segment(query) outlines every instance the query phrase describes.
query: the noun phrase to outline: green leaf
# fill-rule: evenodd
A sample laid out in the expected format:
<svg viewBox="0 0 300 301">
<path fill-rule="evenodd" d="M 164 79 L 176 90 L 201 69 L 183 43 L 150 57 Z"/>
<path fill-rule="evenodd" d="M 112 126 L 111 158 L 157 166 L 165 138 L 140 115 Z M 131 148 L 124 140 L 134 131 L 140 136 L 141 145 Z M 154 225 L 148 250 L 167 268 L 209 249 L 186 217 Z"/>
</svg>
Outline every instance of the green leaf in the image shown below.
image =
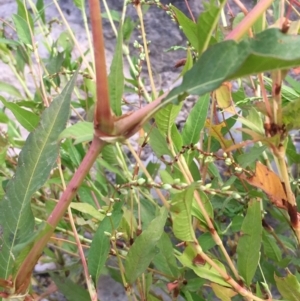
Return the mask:
<svg viewBox="0 0 300 301">
<path fill-rule="evenodd" d="M 99 221 L 103 220 L 104 216 L 102 213 L 101 213 L 95 208 L 91 205 L 87 203 L 78 203 L 72 202 L 70 205 L 71 208 L 76 210 L 82 213 L 83 213 L 87 214 L 96 219 Z"/>
<path fill-rule="evenodd" d="M 271 259 L 278 263 L 282 260 L 282 254 L 280 249 L 276 243 L 276 241 L 273 236 L 272 236 L 265 230 L 263 230 L 263 234 L 262 239 L 263 249 L 266 256 Z"/>
<path fill-rule="evenodd" d="M 120 22 L 121 16 L 120 12 L 115 10 L 112 10 L 111 8 L 110 13 L 111 17 L 113 21 L 115 21 Z M 109 17 L 107 13 L 108 12 L 105 12 L 101 14 L 102 17 L 108 19 Z"/>
<path fill-rule="evenodd" d="M 282 120 L 288 130 L 296 129 L 300 129 L 299 115 L 300 111 L 300 98 L 296 100 L 287 104 L 282 110 Z"/>
<path fill-rule="evenodd" d="M 164 226 L 166 221 L 167 215 L 167 211 L 165 208 L 161 208 L 159 215 L 151 221 L 146 230 L 142 232 L 142 234 L 138 236 L 129 251 L 125 261 L 125 275 L 127 280 L 129 284 L 133 284 L 136 280 L 147 268 L 154 257 L 156 253 L 155 249 L 157 244 L 161 237 L 164 231 Z"/>
<path fill-rule="evenodd" d="M 63 32 L 62 32 L 56 42 L 56 46 L 60 48 L 62 48 L 65 53 L 65 56 L 67 55 L 66 53 L 70 53 L 74 47 L 74 42 L 69 32 L 70 31 L 65 31 Z"/>
<path fill-rule="evenodd" d="M 220 300 L 225 301 L 231 301 L 231 297 L 233 297 L 238 294 L 233 290 L 231 288 L 227 288 L 219 285 L 215 283 L 211 283 L 211 287 L 213 290 L 217 298 L 218 297 Z"/>
<path fill-rule="evenodd" d="M 295 276 L 290 273 L 285 277 L 278 277 L 275 273 L 274 276 L 275 281 L 278 289 L 283 298 L 289 301 L 299 301 L 300 299 L 300 286 L 299 282 Z"/>
<path fill-rule="evenodd" d="M 289 85 L 290 86 L 292 91 L 294 92 L 292 93 L 297 93 L 299 96 L 300 92 L 300 82 L 295 79 L 289 75 L 288 74 L 285 78 L 285 80 Z"/>
<path fill-rule="evenodd" d="M 195 187 L 191 186 L 184 191 L 175 195 L 172 201 L 172 206 L 171 206 L 173 221 L 173 231 L 175 236 L 179 239 L 183 241 L 194 241 L 194 233 L 192 225 L 192 219 L 191 210 L 194 191 Z"/>
<path fill-rule="evenodd" d="M 117 43 L 113 59 L 111 65 L 110 69 L 110 73 L 108 77 L 109 87 L 109 91 L 110 101 L 111 107 L 116 116 L 122 116 L 121 103 L 124 86 L 123 61 L 123 37 L 122 26 L 120 26 L 118 33 Z"/>
<path fill-rule="evenodd" d="M 0 92 L 5 92 L 12 96 L 14 96 L 19 98 L 23 97 L 22 96 L 19 90 L 12 85 L 5 82 L 0 81 Z"/>
<path fill-rule="evenodd" d="M 13 266 L 13 275 L 18 272 L 18 271 L 20 267 L 23 263 L 29 253 L 36 242 L 40 240 L 43 236 L 47 235 L 47 233 L 52 232 L 52 228 L 48 223 L 44 222 L 42 222 L 39 226 L 37 231 L 31 236 L 29 238 L 27 241 L 20 243 L 22 244 L 15 245 L 13 249 L 13 253 L 15 254 L 15 258 Z"/>
<path fill-rule="evenodd" d="M 286 154 L 288 161 L 289 166 L 292 166 L 293 163 L 300 163 L 300 154 L 298 153 L 294 143 L 291 137 L 291 136 L 288 137 L 288 142 L 286 148 Z"/>
<path fill-rule="evenodd" d="M 250 151 L 243 154 L 242 154 L 237 157 L 237 161 L 241 167 L 245 168 L 251 164 L 257 161 L 262 154 L 267 148 L 267 146 L 262 146 L 260 147 L 254 147 L 249 150 Z"/>
<path fill-rule="evenodd" d="M 198 264 L 194 264 L 193 262 L 197 255 L 196 251 L 190 246 L 188 246 L 181 255 L 176 256 L 183 266 L 192 269 L 196 275 L 197 274 L 200 278 L 206 279 L 212 282 L 217 283 L 226 287 L 230 286 L 229 285 L 226 281 L 225 282 L 219 273 L 215 270 L 207 263 L 203 265 Z M 217 260 L 213 259 L 213 260 L 219 267 L 225 271 L 225 268 L 223 264 Z"/>
<path fill-rule="evenodd" d="M 247 117 L 239 117 L 238 119 L 242 124 L 246 126 L 250 129 L 254 131 L 259 134 L 264 135 L 264 133 L 265 133 L 262 119 L 259 113 L 256 109 L 252 108 L 251 108 L 248 113 Z"/>
<path fill-rule="evenodd" d="M 36 5 L 36 7 L 38 11 L 38 13 L 41 19 L 44 24 L 46 23 L 45 12 L 44 0 L 37 0 Z"/>
<path fill-rule="evenodd" d="M 210 101 L 210 96 L 209 94 L 205 94 L 198 99 L 195 105 L 191 111 L 183 128 L 182 133 L 183 145 L 188 145 L 192 143 L 195 144 L 199 142 L 201 130 L 203 129 L 207 116 L 207 112 L 209 107 Z"/>
<path fill-rule="evenodd" d="M 238 270 L 241 275 L 244 279 L 247 285 L 250 286 L 253 277 L 257 268 L 259 260 L 260 246 L 261 248 L 262 232 L 261 207 L 260 201 L 254 200 L 250 201 L 248 205 L 248 209 L 241 229 L 242 235 L 239 240 L 237 248 L 238 259 L 237 264 Z"/>
<path fill-rule="evenodd" d="M 13 21 L 15 25 L 18 37 L 20 41 L 27 45 L 31 45 L 32 43 L 31 36 L 28 24 L 21 16 L 14 14 L 12 17 Z"/>
<path fill-rule="evenodd" d="M 193 57 L 192 52 L 190 48 L 191 47 L 187 48 L 186 61 L 184 67 L 183 67 L 181 72 L 178 78 L 179 78 L 184 75 L 187 71 L 191 69 L 193 65 Z"/>
<path fill-rule="evenodd" d="M 222 10 L 226 2 L 226 0 L 220 0 L 217 7 L 214 3 L 210 3 L 210 4 L 206 10 L 202 13 L 200 15 L 197 22 L 197 29 L 198 47 L 195 49 L 198 49 L 198 53 L 201 54 L 208 48 L 209 43 L 211 39 L 212 34 L 216 27 L 219 21 L 219 17 Z"/>
<path fill-rule="evenodd" d="M 9 53 L 9 49 L 8 48 L 3 46 L 2 44 L 6 45 L 10 45 L 12 48 L 16 48 L 16 46 L 20 46 L 21 45 L 19 41 L 16 41 L 14 40 L 1 37 L 0 38 L 0 48 L 1 52 L 3 51 L 5 53 Z"/>
<path fill-rule="evenodd" d="M 60 134 L 58 139 L 61 140 L 68 138 L 74 139 L 74 144 L 91 141 L 93 139 L 93 135 L 94 131 L 93 124 L 92 122 L 88 122 L 82 121 L 84 122 L 79 122 L 67 128 Z"/>
<path fill-rule="evenodd" d="M 6 189 L 6 194 L 0 203 L 0 227 L 2 230 L 2 248 L 0 254 L 0 278 L 7 279 L 10 274 L 14 256 L 13 252 L 13 248 L 17 245 L 28 239 L 33 234 L 34 220 L 31 209 L 30 202 L 31 197 L 46 181 L 57 159 L 59 147 L 57 143 L 58 136 L 64 128 L 69 116 L 69 112 L 71 96 L 74 87 L 77 74 L 76 73 L 58 97 L 54 99 L 49 108 L 46 109 L 42 115 L 40 124 L 35 131 L 30 134 L 20 154 L 15 175 L 10 181 Z"/>
<path fill-rule="evenodd" d="M 159 252 L 160 253 L 156 254 L 153 260 L 154 265 L 158 268 L 158 270 L 167 275 L 174 276 L 172 277 L 176 278 L 179 276 L 179 271 L 177 267 L 176 258 L 174 254 L 174 252 L 171 240 L 168 234 L 164 233 L 163 233 L 157 245 Z"/>
<path fill-rule="evenodd" d="M 198 191 L 200 196 L 204 207 L 207 213 L 211 219 L 212 221 L 214 218 L 214 214 L 212 205 L 209 199 L 205 193 L 203 191 L 199 190 Z M 207 223 L 196 201 L 194 200 L 193 199 L 191 214 L 196 217 L 199 221 L 201 225 L 203 225 L 207 226 Z"/>
<path fill-rule="evenodd" d="M 216 245 L 216 241 L 212 238 L 212 235 L 208 232 L 201 234 L 198 239 L 199 244 L 204 252 L 208 251 L 210 249 Z"/>
<path fill-rule="evenodd" d="M 182 137 L 178 129 L 177 128 L 176 124 L 173 124 L 171 128 L 171 134 L 170 132 L 171 139 L 173 143 L 175 151 L 178 152 L 182 150 L 182 145 L 183 147 L 182 141 Z"/>
<path fill-rule="evenodd" d="M 188 72 L 183 77 L 182 84 L 171 91 L 164 101 L 168 103 L 173 101 L 176 102 L 177 97 L 185 92 L 194 95 L 202 95 L 219 87 L 224 80 L 232 79 L 257 73 L 279 69 L 287 69 L 300 64 L 300 54 L 298 50 L 300 46 L 300 36 L 287 35 L 283 33 L 278 29 L 271 28 L 256 35 L 255 38 L 249 38 L 244 40 L 239 43 L 231 40 L 226 40 L 212 46 L 204 52 L 200 58 Z"/>
<path fill-rule="evenodd" d="M 110 248 L 110 238 L 107 233 L 114 235 L 113 231 L 117 229 L 119 225 L 123 215 L 122 209 L 122 203 L 116 203 L 113 211 L 111 217 L 107 216 L 103 219 L 98 228 L 94 236 L 88 256 L 88 268 L 89 272 L 93 279 L 96 284 L 101 274 L 102 267 L 103 268 L 109 254 Z M 113 229 L 111 228 L 113 224 Z"/>
<path fill-rule="evenodd" d="M 26 22 L 30 27 L 32 31 L 34 30 L 34 26 L 32 16 L 30 12 L 27 7 L 25 2 L 21 0 L 17 0 L 17 15 L 24 19 Z"/>
<path fill-rule="evenodd" d="M 39 116 L 36 115 L 30 111 L 26 110 L 22 108 L 16 104 L 11 102 L 7 102 L 4 98 L 0 96 L 0 99 L 6 108 L 7 108 L 12 112 L 16 119 L 24 128 L 30 132 L 34 130 L 37 126 L 39 122 Z"/>
<path fill-rule="evenodd" d="M 298 51 L 300 44 L 300 36 L 289 35 L 283 33 L 278 29 L 272 28 L 255 35 L 255 38 L 245 40 L 240 43 L 240 47 L 244 47 L 248 48 L 248 57 L 239 65 L 239 69 L 232 73 L 228 79 L 232 79 L 241 77 L 256 73 L 280 69 L 286 69 L 300 65 L 300 54 Z"/>
<path fill-rule="evenodd" d="M 285 100 L 289 101 L 289 102 L 297 100 L 300 96 L 300 95 L 295 88 L 294 89 L 291 83 L 291 87 L 288 86 L 284 84 L 282 84 L 281 89 L 281 97 Z M 264 79 L 265 87 L 271 94 L 273 82 L 272 79 L 265 76 Z M 286 81 L 286 78 L 285 79 Z"/>
<path fill-rule="evenodd" d="M 155 119 L 157 126 L 161 132 L 165 135 L 170 135 L 171 128 L 174 123 L 177 116 L 181 109 L 183 103 L 179 104 L 181 105 L 176 105 L 170 104 L 161 109 L 160 111 L 155 114 Z"/>
<path fill-rule="evenodd" d="M 85 0 L 73 0 L 74 3 L 77 8 L 81 10 L 85 2 Z"/>
<path fill-rule="evenodd" d="M 190 19 L 182 12 L 177 8 L 173 6 L 172 5 L 172 10 L 173 10 L 176 16 L 177 20 L 183 31 L 185 35 L 191 44 L 195 49 L 199 49 L 198 48 L 197 24 L 195 23 Z"/>
<path fill-rule="evenodd" d="M 104 149 L 103 147 L 102 155 L 103 159 L 109 164 L 114 166 L 117 165 L 116 159 L 117 153 L 116 146 L 111 144 L 107 144 L 109 145 L 105 145 Z"/>
<path fill-rule="evenodd" d="M 172 157 L 172 154 L 168 147 L 166 140 L 166 139 L 156 127 L 152 127 L 148 124 L 147 123 L 144 127 L 145 131 L 146 132 L 150 133 L 148 134 L 150 138 L 149 141 L 149 143 L 155 153 L 157 157 L 160 157 L 164 155 L 168 155 Z"/>
<path fill-rule="evenodd" d="M 164 101 L 168 103 L 173 102 L 177 103 L 177 97 L 186 92 L 186 93 L 194 95 L 202 95 L 215 89 L 221 85 L 223 81 L 238 69 L 240 62 L 245 60 L 249 49 L 240 47 L 237 43 L 231 40 L 228 40 L 214 45 L 204 52 L 197 62 L 194 65 L 183 77 L 181 85 L 172 89 Z"/>
<path fill-rule="evenodd" d="M 51 278 L 55 283 L 59 291 L 64 295 L 67 300 L 71 300 L 82 301 L 90 300 L 90 296 L 87 290 L 76 283 L 74 283 L 71 279 L 67 277 L 63 277 L 55 273 L 51 273 Z"/>
</svg>

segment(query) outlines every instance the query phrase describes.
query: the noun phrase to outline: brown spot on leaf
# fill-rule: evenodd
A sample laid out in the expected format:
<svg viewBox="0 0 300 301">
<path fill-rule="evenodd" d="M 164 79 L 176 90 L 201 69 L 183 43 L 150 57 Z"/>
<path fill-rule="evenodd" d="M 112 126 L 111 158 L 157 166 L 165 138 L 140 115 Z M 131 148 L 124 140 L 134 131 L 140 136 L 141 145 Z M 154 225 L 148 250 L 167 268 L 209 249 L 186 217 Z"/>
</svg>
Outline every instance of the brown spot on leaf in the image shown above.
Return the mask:
<svg viewBox="0 0 300 301">
<path fill-rule="evenodd" d="M 206 262 L 200 254 L 197 254 L 195 258 L 193 260 L 193 264 L 196 265 L 205 265 Z"/>
</svg>

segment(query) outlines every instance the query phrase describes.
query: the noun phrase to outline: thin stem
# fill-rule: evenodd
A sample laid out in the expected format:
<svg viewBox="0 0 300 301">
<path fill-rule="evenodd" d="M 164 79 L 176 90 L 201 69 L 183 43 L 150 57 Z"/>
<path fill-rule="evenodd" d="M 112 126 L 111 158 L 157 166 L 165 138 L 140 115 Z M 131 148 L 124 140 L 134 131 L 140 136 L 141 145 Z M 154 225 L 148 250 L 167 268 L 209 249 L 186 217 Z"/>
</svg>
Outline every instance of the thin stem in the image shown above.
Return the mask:
<svg viewBox="0 0 300 301">
<path fill-rule="evenodd" d="M 87 17 L 85 7 L 85 1 L 83 1 L 81 2 L 82 6 L 81 7 L 83 20 L 86 34 L 88 40 L 89 50 L 91 52 L 92 58 L 93 70 L 95 70 L 95 62 L 93 46 L 91 39 L 90 33 L 88 25 Z"/>
<path fill-rule="evenodd" d="M 297 14 L 299 17 L 300 15 L 300 14 L 298 10 L 290 3 L 294 1 L 289 2 L 291 1 L 287 0 L 285 0 L 290 6 L 296 15 Z"/>
<path fill-rule="evenodd" d="M 106 0 L 103 0 L 103 4 L 107 14 L 108 19 L 114 32 L 116 37 L 118 36 L 118 33 L 112 18 L 111 13 L 107 4 Z M 133 70 L 135 74 L 137 71 L 136 67 L 135 67 L 129 54 L 129 50 L 128 46 L 123 43 L 123 52 L 130 66 L 131 70 Z M 144 96 L 149 103 L 151 100 L 151 98 L 146 89 L 145 86 L 140 77 L 139 76 L 138 81 L 139 87 L 141 87 Z M 125 17 L 127 5 L 126 4 L 126 0 L 124 0 L 123 10 L 122 13 L 121 20 L 122 24 L 123 24 Z"/>
<path fill-rule="evenodd" d="M 68 207 L 68 211 L 69 219 L 77 246 L 78 247 L 79 255 L 81 260 L 85 278 L 90 296 L 92 301 L 98 301 L 97 294 L 95 294 L 95 288 L 91 288 L 90 282 L 91 283 L 86 260 L 82 245 L 78 234 L 77 231 L 72 213 L 71 207 L 69 205 Z M 61 166 L 61 161 L 59 157 L 58 160 L 58 168 L 64 192 L 66 190 L 66 186 L 64 177 L 63 172 Z"/>
<path fill-rule="evenodd" d="M 206 210 L 202 200 L 198 192 L 199 191 L 195 191 L 194 196 L 206 222 L 210 232 L 214 240 L 221 250 L 226 259 L 229 266 L 237 280 L 241 279 L 228 253 L 223 244 L 221 239 L 218 234 L 213 224 L 211 219 L 208 214 Z M 180 161 L 183 166 L 183 170 L 188 174 L 188 178 L 186 179 L 190 185 L 194 181 L 191 173 L 190 172 L 186 162 L 183 156 L 180 156 L 178 162 Z"/>
<path fill-rule="evenodd" d="M 41 73 L 40 58 L 37 49 L 36 44 L 34 38 L 34 34 L 32 31 L 31 26 L 28 26 L 31 38 L 31 43 L 33 51 L 37 64 L 37 72 L 40 82 L 42 98 L 43 98 L 44 104 L 47 108 L 49 105 L 47 95 L 44 84 L 42 72 Z M 25 10 L 27 24 L 30 24 L 28 13 L 28 12 L 29 11 Z M 26 2 L 25 0 L 23 1 L 24 7 L 26 7 Z"/>
<path fill-rule="evenodd" d="M 132 297 L 130 293 L 126 288 L 128 284 L 127 284 L 125 276 L 125 269 L 120 255 L 116 244 L 116 239 L 114 238 L 115 239 L 111 239 L 111 241 L 115 254 L 117 258 L 120 272 L 123 285 L 125 289 L 126 293 L 127 296 L 129 301 L 132 300 Z M 113 232 L 115 232 L 114 226 L 112 222 L 111 223 L 111 224 Z"/>
<path fill-rule="evenodd" d="M 187 8 L 192 19 L 195 24 L 196 22 L 194 16 L 189 5 L 189 4 L 187 0 L 184 0 Z"/>
<path fill-rule="evenodd" d="M 89 63 L 86 58 L 83 52 L 79 43 L 75 37 L 71 28 L 62 11 L 57 1 L 58 0 L 53 0 L 54 3 L 65 25 L 71 38 L 76 46 L 82 59 L 86 66 L 93 80 L 95 80 L 95 74 Z M 91 1 L 93 0 L 89 0 Z"/>
<path fill-rule="evenodd" d="M 264 286 L 266 289 L 268 294 L 272 299 L 272 294 L 269 288 L 268 283 L 265 278 L 262 268 L 261 267 L 260 260 L 259 258 L 258 265 L 259 269 L 263 279 Z"/>
<path fill-rule="evenodd" d="M 267 113 L 266 121 L 270 119 L 268 118 L 272 118 L 273 114 L 272 113 L 270 102 L 268 98 L 267 94 L 263 80 L 263 74 L 259 73 L 261 74 L 258 74 L 259 84 L 261 91 L 261 95 L 265 104 Z"/>
<path fill-rule="evenodd" d="M 278 125 L 282 127 L 282 100 L 281 96 L 282 78 L 282 71 L 280 70 L 276 70 L 272 72 L 272 86 L 273 106 L 273 122 Z"/>
<path fill-rule="evenodd" d="M 111 10 L 109 8 L 107 4 L 107 1 L 105 0 L 103 0 L 103 4 L 107 15 L 109 21 L 112 29 L 116 37 L 118 36 L 118 32 L 115 25 L 111 14 Z"/>
<path fill-rule="evenodd" d="M 151 182 L 155 182 L 154 181 L 142 162 L 129 142 L 127 142 L 127 145 L 130 151 L 134 157 L 137 162 L 138 162 L 139 166 L 143 171 L 147 177 Z M 161 193 L 160 189 L 156 188 L 155 189 L 157 194 L 160 198 L 165 207 L 169 210 L 170 208 L 170 206 L 163 194 Z"/>
<path fill-rule="evenodd" d="M 149 77 L 151 87 L 154 98 L 157 98 L 157 94 L 156 89 L 153 78 L 152 70 L 150 61 L 148 48 L 147 44 L 146 35 L 143 18 L 143 15 L 140 2 L 136 6 L 137 13 L 140 21 L 141 27 L 141 31 L 144 47 L 145 55 Z"/>
<path fill-rule="evenodd" d="M 98 300 L 96 291 L 94 287 L 91 287 L 91 281 L 90 276 L 88 270 L 87 261 L 86 263 L 85 255 L 83 250 L 82 245 L 78 236 L 78 235 L 75 224 L 70 206 L 68 206 L 68 213 L 70 222 L 74 235 L 78 249 L 80 257 L 82 264 L 83 269 L 85 278 L 90 296 L 90 297 L 92 301 L 96 301 Z"/>
<path fill-rule="evenodd" d="M 273 2 L 273 0 L 262 0 L 257 3 L 257 4 L 237 26 L 237 27 L 232 30 L 226 37 L 225 39 L 228 40 L 230 39 L 238 41 L 239 40 L 243 37 L 248 30 L 269 7 Z"/>
<path fill-rule="evenodd" d="M 207 255 L 203 252 L 200 246 L 196 240 L 194 248 L 195 247 L 197 253 L 198 254 L 210 265 L 219 273 L 222 278 L 234 288 L 236 292 L 237 292 L 244 297 L 251 298 L 256 301 L 266 301 L 262 299 L 258 297 L 257 297 L 247 290 L 241 286 L 234 280 L 217 264 Z"/>
<path fill-rule="evenodd" d="M 214 227 L 214 226 L 207 212 L 199 194 L 198 191 L 194 191 L 194 196 L 201 211 L 205 219 L 210 232 L 213 238 L 216 243 L 220 248 L 227 261 L 229 266 L 237 280 L 241 280 L 241 279 L 234 265 L 223 244 L 222 241 Z M 184 176 L 188 184 L 192 184 L 194 181 L 192 174 L 191 174 L 184 157 L 180 155 L 177 162 L 181 171 L 181 172 Z M 173 155 L 175 154 L 172 141 L 171 142 L 171 151 Z"/>
<path fill-rule="evenodd" d="M 69 236 L 74 236 L 74 233 L 61 227 L 58 226 L 54 229 L 64 234 L 71 235 Z M 84 236 L 78 234 L 78 236 L 81 242 L 85 242 L 86 243 L 91 244 L 92 240 L 89 239 L 84 237 Z M 35 217 L 35 222 L 39 224 L 43 223 L 44 221 L 40 219 Z"/>
<path fill-rule="evenodd" d="M 15 67 L 10 60 L 9 60 L 8 64 L 11 69 L 21 85 L 24 90 L 25 93 L 27 97 L 30 97 L 28 98 L 33 99 L 32 93 L 29 90 L 25 82 L 21 77 L 17 71 Z"/>
<path fill-rule="evenodd" d="M 285 151 L 281 151 L 283 152 L 279 152 L 279 155 L 277 155 L 279 166 L 278 166 L 280 170 L 282 178 L 283 183 L 284 181 L 284 186 L 286 193 L 288 202 L 287 207 L 290 219 L 291 225 L 294 231 L 298 241 L 299 246 L 300 244 L 300 223 L 298 217 L 297 209 L 297 205 L 294 193 L 292 191 L 289 178 L 286 161 L 285 160 Z"/>
</svg>

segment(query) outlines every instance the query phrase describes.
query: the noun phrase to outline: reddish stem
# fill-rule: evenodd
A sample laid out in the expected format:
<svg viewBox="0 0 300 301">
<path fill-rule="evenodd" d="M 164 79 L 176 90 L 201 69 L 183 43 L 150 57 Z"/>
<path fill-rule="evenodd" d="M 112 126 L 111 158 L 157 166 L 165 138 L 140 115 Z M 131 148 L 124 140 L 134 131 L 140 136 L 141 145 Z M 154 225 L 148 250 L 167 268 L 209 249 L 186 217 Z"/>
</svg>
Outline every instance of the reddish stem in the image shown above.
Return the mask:
<svg viewBox="0 0 300 301">
<path fill-rule="evenodd" d="M 15 282 L 16 293 L 25 293 L 29 285 L 31 277 L 31 274 L 38 259 L 41 255 L 48 242 L 52 235 L 57 225 L 63 216 L 81 184 L 91 168 L 97 158 L 98 155 L 106 144 L 106 143 L 101 140 L 95 136 L 87 153 L 71 181 L 69 183 L 66 189 L 63 193 L 60 199 L 47 221 L 48 224 L 52 229 L 38 241 L 35 244 L 20 267 Z"/>
<path fill-rule="evenodd" d="M 114 122 L 110 106 L 109 92 L 107 74 L 106 68 L 105 49 L 101 17 L 101 12 L 99 0 L 89 0 L 90 10 L 90 17 L 92 29 L 94 50 L 95 61 L 96 75 L 96 86 L 97 100 L 94 119 L 94 125 L 96 133 L 112 134 L 114 126 Z"/>
<path fill-rule="evenodd" d="M 261 15 L 262 13 L 266 11 L 271 4 L 272 4 L 273 0 L 262 0 L 257 3 L 257 4 L 233 30 L 227 35 L 225 39 L 228 40 L 232 39 L 237 41 L 241 39 L 248 30 L 257 20 Z"/>
</svg>

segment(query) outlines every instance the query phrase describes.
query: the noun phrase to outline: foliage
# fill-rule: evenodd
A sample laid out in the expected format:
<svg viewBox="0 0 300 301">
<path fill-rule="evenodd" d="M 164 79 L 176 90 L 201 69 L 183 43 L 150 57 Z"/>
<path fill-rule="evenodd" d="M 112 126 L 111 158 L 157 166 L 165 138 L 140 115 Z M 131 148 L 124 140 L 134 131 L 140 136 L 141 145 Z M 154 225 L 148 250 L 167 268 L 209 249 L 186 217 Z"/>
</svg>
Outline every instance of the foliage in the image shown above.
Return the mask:
<svg viewBox="0 0 300 301">
<path fill-rule="evenodd" d="M 0 296 L 3 300 L 34 300 L 37 293 L 30 285 L 34 277 L 33 269 L 38 260 L 52 261 L 58 268 L 49 274 L 56 287 L 69 300 L 98 300 L 96 285 L 105 272 L 122 284 L 129 300 L 163 300 L 156 292 L 159 287 L 174 300 L 256 300 L 274 300 L 275 296 L 291 301 L 300 299 L 299 252 L 300 237 L 298 164 L 300 157 L 293 142 L 293 130 L 299 129 L 298 116 L 300 85 L 293 76 L 299 73 L 300 59 L 299 21 L 275 20 L 268 30 L 265 12 L 272 0 L 261 0 L 245 17 L 238 13 L 228 25 L 224 15 L 226 1 L 209 1 L 199 16 L 188 15 L 172 5 L 166 5 L 159 1 L 124 1 L 123 11 L 110 10 L 105 0 L 106 11 L 101 13 L 98 0 L 89 0 L 89 16 L 92 27 L 93 42 L 85 53 L 66 22 L 56 0 L 54 2 L 67 29 L 55 40 L 51 32 L 52 21 L 46 20 L 48 6 L 41 0 L 35 2 L 17 0 L 17 11 L 3 28 L 0 39 L 0 58 L 15 74 L 16 82 L 0 82 L 2 107 L 0 118 L 6 129 L 0 133 L 0 176 L 1 182 L 0 225 Z M 180 28 L 187 41 L 186 58 L 176 63 L 183 81 L 169 92 L 160 92 L 154 81 L 144 23 L 148 9 L 153 6 L 162 9 Z M 111 65 L 107 75 L 102 28 L 100 24 L 103 18 L 108 18 L 116 35 L 116 46 Z M 187 97 L 194 97 L 194 104 L 181 128 L 175 122 Z M 73 0 L 81 12 L 89 41 L 91 42 L 85 0 Z M 128 6 L 136 9 L 139 27 L 126 15 Z M 281 16 L 279 1 L 273 1 L 273 16 Z M 47 49 L 47 55 L 41 59 L 37 39 Z M 137 95 L 135 104 L 127 101 L 128 93 Z M 141 39 L 135 42 L 131 37 L 137 29 Z M 150 150 L 147 155 L 152 161 L 141 158 L 148 145 Z M 135 133 L 138 137 L 138 146 L 130 139 Z M 126 78 L 124 69 L 130 65 L 130 76 Z M 80 55 L 77 59 L 73 54 L 77 46 Z M 124 114 L 129 107 L 139 108 Z M 240 142 L 235 141 L 239 129 Z M 151 94 L 147 86 L 146 82 L 150 82 Z"/>
</svg>

